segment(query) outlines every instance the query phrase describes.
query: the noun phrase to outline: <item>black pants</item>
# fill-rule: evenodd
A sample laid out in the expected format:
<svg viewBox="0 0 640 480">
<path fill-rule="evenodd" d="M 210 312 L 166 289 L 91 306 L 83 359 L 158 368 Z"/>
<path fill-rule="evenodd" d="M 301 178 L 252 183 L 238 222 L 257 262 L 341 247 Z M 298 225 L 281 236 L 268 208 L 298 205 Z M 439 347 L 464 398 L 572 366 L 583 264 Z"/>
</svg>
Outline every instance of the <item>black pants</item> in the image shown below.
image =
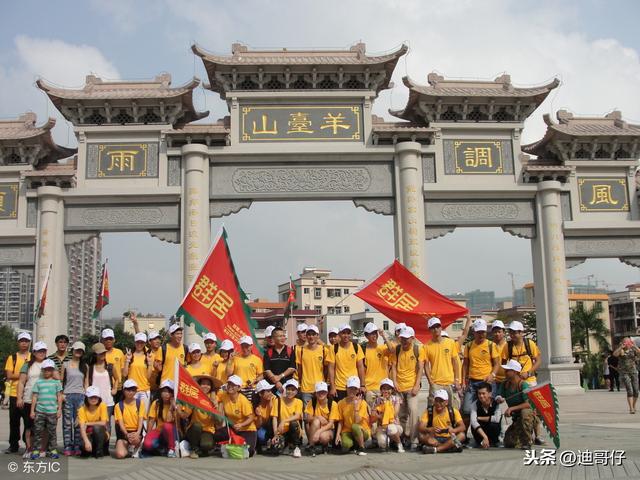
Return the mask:
<svg viewBox="0 0 640 480">
<path fill-rule="evenodd" d="M 298 421 L 289 423 L 289 428 L 287 432 L 283 435 L 285 442 L 285 444 L 290 445 L 299 446 L 302 444 L 302 440 L 300 424 Z"/>
<path fill-rule="evenodd" d="M 347 391 L 345 390 L 336 390 L 336 396 L 334 400 L 337 401 L 339 401 L 347 397 Z"/>
<path fill-rule="evenodd" d="M 81 447 L 82 455 L 83 456 L 87 457 L 92 455 L 96 458 L 104 456 L 109 454 L 108 447 L 108 437 L 106 433 L 106 429 L 102 426 L 92 426 L 87 428 L 87 435 L 91 443 L 92 448 L 91 452 L 86 451 L 83 442 Z"/>
<path fill-rule="evenodd" d="M 11 396 L 9 402 L 9 414 L 10 424 L 9 445 L 11 450 L 17 452 L 19 448 L 20 432 L 20 421 L 22 417 L 22 412 L 17 406 L 17 397 Z M 24 441 L 24 434 L 23 439 Z"/>
<path fill-rule="evenodd" d="M 484 422 L 480 424 L 482 429 L 488 438 L 490 442 L 490 446 L 496 446 L 498 443 L 501 430 L 501 425 L 498 423 L 493 423 L 489 422 L 485 423 Z M 472 433 L 475 440 L 480 445 L 483 439 L 476 429 L 472 429 Z"/>
<path fill-rule="evenodd" d="M 620 382 L 619 373 L 618 371 L 610 370 L 610 391 L 614 391 L 614 381 L 618 392 L 620 389 Z"/>
</svg>

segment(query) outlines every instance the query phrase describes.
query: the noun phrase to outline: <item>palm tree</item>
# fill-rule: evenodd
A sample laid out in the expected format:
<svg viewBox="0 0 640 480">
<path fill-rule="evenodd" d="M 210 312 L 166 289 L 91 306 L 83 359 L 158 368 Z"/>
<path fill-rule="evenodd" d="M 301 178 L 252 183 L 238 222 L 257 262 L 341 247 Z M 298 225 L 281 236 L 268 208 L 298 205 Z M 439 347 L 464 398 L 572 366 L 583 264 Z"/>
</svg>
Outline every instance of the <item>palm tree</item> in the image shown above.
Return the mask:
<svg viewBox="0 0 640 480">
<path fill-rule="evenodd" d="M 571 333 L 573 345 L 581 347 L 582 350 L 590 354 L 589 337 L 594 338 L 600 346 L 600 350 L 603 351 L 609 348 L 609 342 L 608 340 L 609 330 L 603 323 L 599 316 L 602 312 L 602 306 L 598 304 L 587 310 L 580 302 L 571 312 L 570 318 L 571 322 Z"/>
</svg>

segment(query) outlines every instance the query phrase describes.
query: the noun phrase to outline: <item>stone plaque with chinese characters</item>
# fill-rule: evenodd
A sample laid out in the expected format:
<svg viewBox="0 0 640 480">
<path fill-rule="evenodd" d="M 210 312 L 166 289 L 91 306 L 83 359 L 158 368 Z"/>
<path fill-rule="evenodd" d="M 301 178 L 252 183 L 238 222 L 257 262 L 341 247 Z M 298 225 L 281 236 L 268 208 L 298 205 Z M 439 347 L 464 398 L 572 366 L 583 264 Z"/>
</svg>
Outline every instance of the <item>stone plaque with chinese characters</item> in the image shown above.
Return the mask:
<svg viewBox="0 0 640 480">
<path fill-rule="evenodd" d="M 125 178 L 158 177 L 158 143 L 123 143 L 121 144 L 93 144 L 89 146 L 87 164 L 87 178 Z"/>
<path fill-rule="evenodd" d="M 240 141 L 247 143 L 264 142 L 329 141 L 350 141 L 363 142 L 362 125 L 362 105 L 342 105 L 291 105 L 285 106 L 263 105 L 242 105 L 240 116 Z"/>
<path fill-rule="evenodd" d="M 578 178 L 578 186 L 580 201 L 580 211 L 584 212 L 621 211 L 629 211 L 629 206 L 627 182 L 625 178 Z"/>
<path fill-rule="evenodd" d="M 18 198 L 18 183 L 0 183 L 0 219 L 13 219 L 17 218 Z"/>
<path fill-rule="evenodd" d="M 478 174 L 508 174 L 513 173 L 513 164 L 511 148 L 511 142 L 503 140 L 445 140 L 444 145 L 445 167 L 445 173 L 457 175 Z"/>
</svg>

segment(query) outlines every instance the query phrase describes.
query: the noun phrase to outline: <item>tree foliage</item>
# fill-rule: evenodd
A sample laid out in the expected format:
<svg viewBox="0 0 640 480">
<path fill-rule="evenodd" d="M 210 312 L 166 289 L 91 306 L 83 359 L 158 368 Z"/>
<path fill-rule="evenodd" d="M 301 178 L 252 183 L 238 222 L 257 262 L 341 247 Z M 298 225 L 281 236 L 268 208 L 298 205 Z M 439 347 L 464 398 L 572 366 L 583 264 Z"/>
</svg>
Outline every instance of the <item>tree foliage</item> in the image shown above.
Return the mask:
<svg viewBox="0 0 640 480">
<path fill-rule="evenodd" d="M 606 351 L 609 347 L 609 330 L 604 324 L 600 318 L 602 311 L 602 306 L 598 304 L 594 304 L 593 308 L 587 309 L 580 302 L 571 312 L 570 318 L 571 320 L 571 335 L 573 346 L 581 349 L 589 354 L 591 353 L 589 338 L 595 339 L 599 346 L 601 351 Z"/>
<path fill-rule="evenodd" d="M 0 374 L 0 378 L 4 376 L 4 366 L 7 358 L 11 355 L 17 351 L 17 340 L 16 342 L 17 335 L 13 328 L 7 325 L 0 325 L 0 368 L 2 368 L 2 374 Z"/>
</svg>

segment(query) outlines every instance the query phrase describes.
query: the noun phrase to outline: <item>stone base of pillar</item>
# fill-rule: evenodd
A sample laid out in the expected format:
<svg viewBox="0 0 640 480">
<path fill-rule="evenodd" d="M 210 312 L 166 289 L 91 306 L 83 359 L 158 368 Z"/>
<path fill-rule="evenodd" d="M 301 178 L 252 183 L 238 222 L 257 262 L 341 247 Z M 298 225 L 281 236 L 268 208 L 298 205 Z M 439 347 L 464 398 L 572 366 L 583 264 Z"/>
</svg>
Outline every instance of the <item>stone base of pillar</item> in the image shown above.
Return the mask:
<svg viewBox="0 0 640 480">
<path fill-rule="evenodd" d="M 583 364 L 567 363 L 562 364 L 552 364 L 539 368 L 536 376 L 539 384 L 549 381 L 554 386 L 556 393 L 560 396 L 577 395 L 581 395 L 585 393 L 580 383 L 580 370 Z"/>
</svg>

